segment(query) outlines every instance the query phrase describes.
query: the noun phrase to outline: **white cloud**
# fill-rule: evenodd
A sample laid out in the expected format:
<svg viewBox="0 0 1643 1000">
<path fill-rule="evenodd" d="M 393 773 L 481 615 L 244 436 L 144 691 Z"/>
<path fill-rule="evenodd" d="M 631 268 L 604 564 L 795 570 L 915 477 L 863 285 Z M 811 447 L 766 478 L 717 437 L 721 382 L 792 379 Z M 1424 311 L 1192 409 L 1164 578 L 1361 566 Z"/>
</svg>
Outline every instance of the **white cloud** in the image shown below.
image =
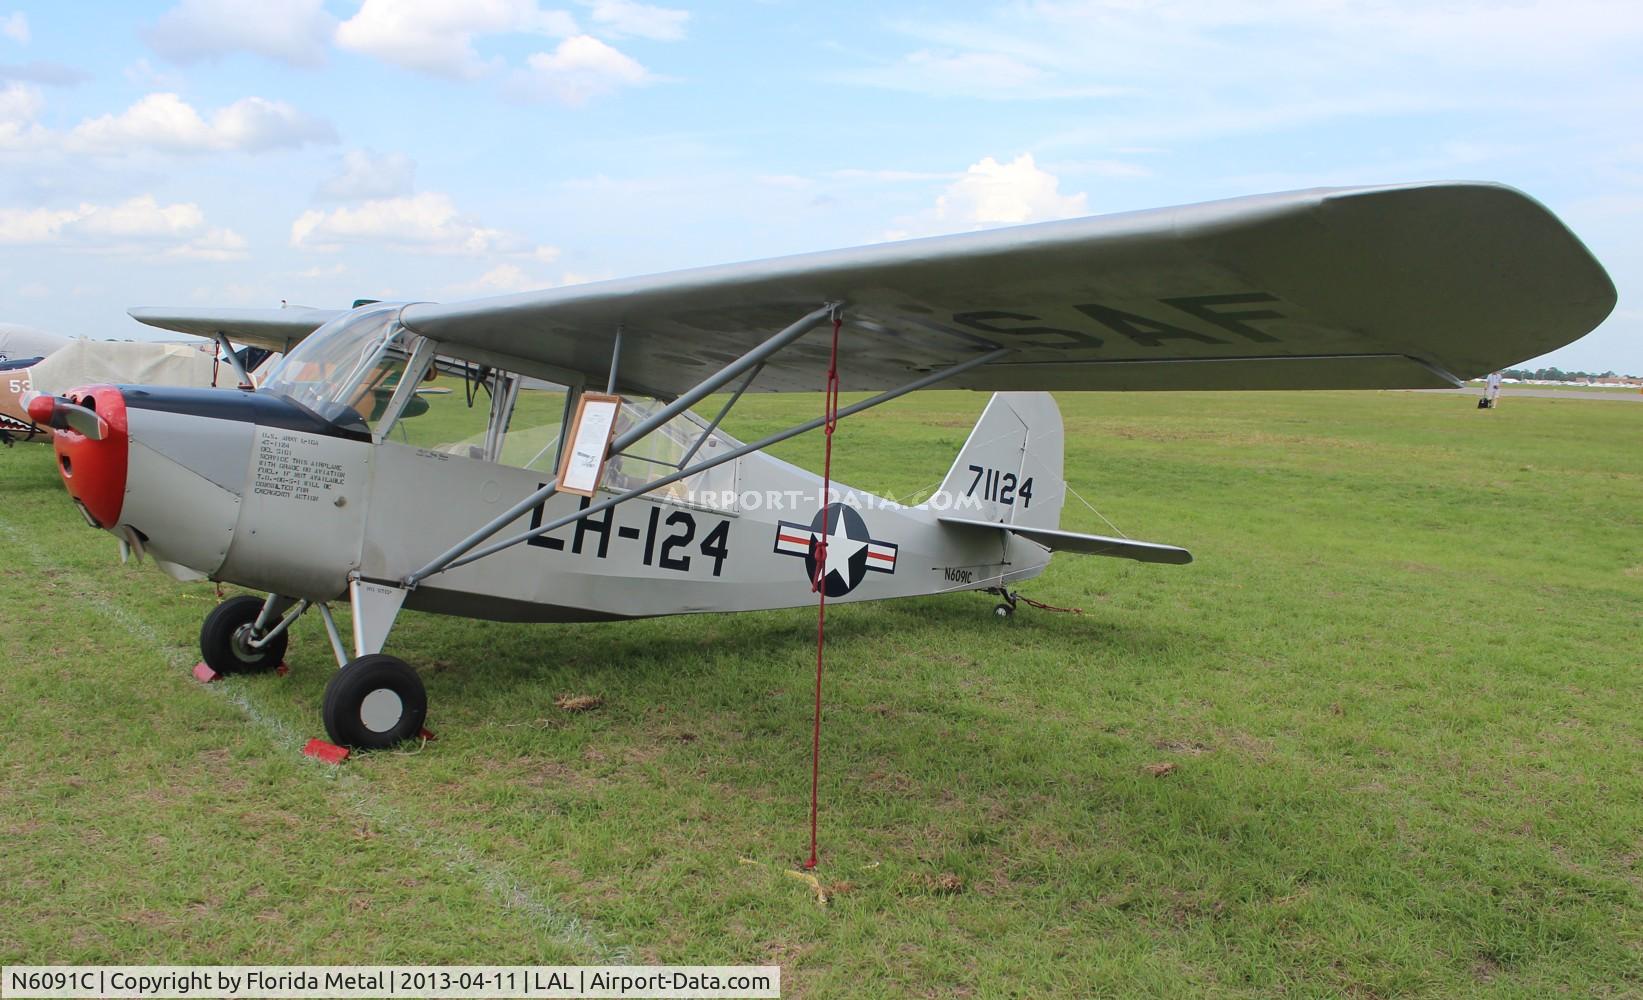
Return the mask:
<svg viewBox="0 0 1643 1000">
<path fill-rule="evenodd" d="M 36 244 L 53 242 L 57 240 L 66 226 L 70 226 L 93 207 L 84 204 L 80 210 L 18 209 L 0 209 L 0 245 Z"/>
<path fill-rule="evenodd" d="M 1059 178 L 1037 166 L 1031 154 L 1022 154 L 1009 163 L 1001 163 L 989 156 L 971 166 L 938 196 L 932 209 L 915 218 L 898 220 L 898 228 L 885 235 L 887 239 L 896 239 L 918 235 L 952 232 L 1075 217 L 1088 214 L 1086 194 L 1064 195 L 1059 191 Z"/>
<path fill-rule="evenodd" d="M 495 64 L 482 59 L 473 46 L 476 38 L 505 34 L 535 34 L 558 37 L 575 33 L 575 21 L 567 12 L 542 9 L 536 0 L 365 0 L 357 13 L 338 27 L 335 37 L 339 46 L 376 57 L 407 69 L 448 77 L 475 78 L 495 68 Z"/>
<path fill-rule="evenodd" d="M 143 32 L 146 41 L 159 54 L 172 61 L 185 64 L 217 58 L 236 51 L 250 52 L 293 65 L 315 66 L 324 62 L 328 44 L 336 29 L 336 19 L 325 11 L 323 0 L 183 0 Z"/>
<path fill-rule="evenodd" d="M 34 121 L 44 106 L 43 96 L 38 88 L 28 84 L 13 82 L 0 89 L 0 150 L 19 147 L 37 142 L 45 130 Z"/>
<path fill-rule="evenodd" d="M 556 101 L 571 106 L 580 106 L 592 98 L 613 92 L 623 87 L 641 85 L 652 79 L 647 70 L 635 60 L 597 39 L 587 35 L 578 35 L 566 39 L 551 53 L 534 53 L 527 58 L 528 70 L 521 72 L 515 79 L 516 90 L 525 96 Z"/>
<path fill-rule="evenodd" d="M 498 253 L 531 253 L 540 251 L 519 235 L 486 226 L 459 214 L 448 194 L 425 191 L 412 196 L 376 199 L 328 210 L 307 210 L 292 223 L 290 242 L 294 248 L 333 252 L 347 245 L 360 245 L 420 253 L 471 255 Z"/>
<path fill-rule="evenodd" d="M 660 41 L 675 41 L 684 38 L 685 24 L 690 16 L 688 11 L 658 7 L 625 0 L 593 0 L 589 17 L 596 28 L 610 37 L 637 37 Z"/>
<path fill-rule="evenodd" d="M 338 172 L 322 181 L 316 192 L 316 197 L 323 200 L 344 201 L 401 197 L 412 193 L 415 164 L 408 155 L 400 152 L 379 155 L 369 150 L 349 150 L 343 154 Z"/>
<path fill-rule="evenodd" d="M 17 11 L 0 18 L 0 34 L 20 44 L 27 44 L 31 38 L 30 28 L 26 14 L 21 11 Z"/>
<path fill-rule="evenodd" d="M 248 245 L 246 240 L 232 229 L 214 228 L 202 235 L 168 251 L 168 255 L 190 259 L 213 261 L 244 259 L 247 255 Z"/>
<path fill-rule="evenodd" d="M 44 104 L 43 96 L 38 88 L 21 82 L 12 82 L 0 91 L 0 125 L 9 122 L 24 123 L 33 121 L 38 115 Z"/>
<path fill-rule="evenodd" d="M 954 182 L 937 201 L 936 214 L 938 218 L 978 226 L 1021 223 L 1066 218 L 1087 214 L 1086 196 L 1082 193 L 1068 196 L 1060 194 L 1058 178 L 1036 166 L 1032 154 L 1022 154 L 1009 164 L 1000 164 L 989 156 L 968 168 L 964 177 Z"/>
<path fill-rule="evenodd" d="M 534 277 L 516 264 L 504 263 L 492 268 L 472 281 L 450 286 L 449 292 L 457 296 L 475 296 L 496 295 L 535 290 L 550 287 L 554 283 Z"/>
<path fill-rule="evenodd" d="M 217 151 L 261 151 L 335 141 L 335 132 L 329 124 L 302 114 L 288 104 L 250 96 L 213 112 L 209 121 L 174 93 L 149 94 L 118 115 L 107 115 L 84 121 L 67 135 L 67 144 L 72 150 L 103 153 L 125 153 L 139 148 L 181 153 Z"/>
<path fill-rule="evenodd" d="M 204 212 L 194 203 L 161 204 L 152 194 L 145 194 L 116 204 L 102 205 L 86 202 L 71 208 L 0 209 L 0 245 L 60 246 L 90 251 L 135 254 L 165 253 L 169 255 L 215 260 L 245 256 L 246 241 L 231 229 L 206 228 Z"/>
<path fill-rule="evenodd" d="M 89 234 L 122 239 L 175 236 L 199 229 L 204 223 L 204 214 L 194 203 L 177 203 L 162 205 L 151 195 L 144 195 L 113 206 L 104 207 L 82 206 L 75 222 Z"/>
</svg>

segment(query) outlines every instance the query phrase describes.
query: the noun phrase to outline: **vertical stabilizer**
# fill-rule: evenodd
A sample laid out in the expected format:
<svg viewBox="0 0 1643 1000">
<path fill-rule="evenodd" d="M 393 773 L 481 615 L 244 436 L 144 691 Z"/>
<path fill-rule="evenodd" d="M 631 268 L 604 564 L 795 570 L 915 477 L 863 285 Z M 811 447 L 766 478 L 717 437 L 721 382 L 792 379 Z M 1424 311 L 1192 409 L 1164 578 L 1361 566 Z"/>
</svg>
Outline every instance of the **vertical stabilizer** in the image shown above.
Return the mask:
<svg viewBox="0 0 1643 1000">
<path fill-rule="evenodd" d="M 1065 491 L 1063 476 L 1063 430 L 1060 412 L 1051 394 L 1044 392 L 999 392 L 992 396 L 932 503 L 946 506 L 946 511 L 969 519 L 1057 530 Z"/>
</svg>

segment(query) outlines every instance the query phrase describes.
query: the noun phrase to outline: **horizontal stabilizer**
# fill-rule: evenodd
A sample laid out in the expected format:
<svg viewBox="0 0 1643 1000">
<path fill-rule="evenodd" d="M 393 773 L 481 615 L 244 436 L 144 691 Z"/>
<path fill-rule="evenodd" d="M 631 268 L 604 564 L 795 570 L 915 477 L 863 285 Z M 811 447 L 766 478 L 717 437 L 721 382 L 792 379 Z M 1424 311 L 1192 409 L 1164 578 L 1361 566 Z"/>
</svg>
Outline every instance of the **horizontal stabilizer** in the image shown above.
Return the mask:
<svg viewBox="0 0 1643 1000">
<path fill-rule="evenodd" d="M 1192 562 L 1192 556 L 1187 549 L 1165 544 L 1042 528 L 1033 528 L 952 517 L 939 517 L 940 523 L 1009 532 L 1044 546 L 1052 550 L 1123 558 L 1152 563 L 1185 564 Z"/>
</svg>

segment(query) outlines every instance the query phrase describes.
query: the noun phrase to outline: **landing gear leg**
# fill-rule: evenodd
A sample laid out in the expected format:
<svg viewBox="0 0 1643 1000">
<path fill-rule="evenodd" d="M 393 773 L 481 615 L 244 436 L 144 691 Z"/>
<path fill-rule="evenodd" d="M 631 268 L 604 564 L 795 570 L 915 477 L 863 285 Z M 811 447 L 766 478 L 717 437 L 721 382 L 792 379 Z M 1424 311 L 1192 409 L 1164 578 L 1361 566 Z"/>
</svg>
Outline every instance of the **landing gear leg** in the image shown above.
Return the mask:
<svg viewBox="0 0 1643 1000">
<path fill-rule="evenodd" d="M 276 621 L 276 616 L 294 603 L 272 594 L 266 599 L 250 595 L 240 595 L 222 602 L 207 615 L 201 629 L 200 646 L 203 661 L 213 670 L 222 675 L 264 672 L 273 669 L 282 662 L 287 648 L 289 624 L 306 608 L 306 602 Z"/>
<path fill-rule="evenodd" d="M 1004 598 L 1003 602 L 996 605 L 994 609 L 994 614 L 997 618 L 1007 620 L 1013 616 L 1019 595 L 1003 587 L 988 588 L 985 592 Z"/>
</svg>

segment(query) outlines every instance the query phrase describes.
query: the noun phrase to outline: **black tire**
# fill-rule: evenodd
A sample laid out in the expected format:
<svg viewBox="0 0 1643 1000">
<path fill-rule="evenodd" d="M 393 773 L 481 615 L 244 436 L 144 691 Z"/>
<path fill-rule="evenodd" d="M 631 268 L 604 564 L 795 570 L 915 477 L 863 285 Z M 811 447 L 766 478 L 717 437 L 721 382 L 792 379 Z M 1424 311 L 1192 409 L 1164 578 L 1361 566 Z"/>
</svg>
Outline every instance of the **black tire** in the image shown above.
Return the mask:
<svg viewBox="0 0 1643 1000">
<path fill-rule="evenodd" d="M 995 606 L 994 615 L 1002 619 L 1007 619 L 1013 616 L 1014 608 L 1010 605 L 1006 603 L 1001 603 Z"/>
<path fill-rule="evenodd" d="M 289 632 L 282 632 L 260 649 L 254 649 L 244 644 L 266 600 L 252 595 L 240 595 L 222 602 L 209 613 L 202 624 L 200 646 L 203 661 L 215 671 L 224 675 L 262 672 L 274 669 L 283 661 L 287 648 Z"/>
<path fill-rule="evenodd" d="M 385 654 L 371 654 L 351 660 L 330 679 L 325 692 L 322 711 L 324 726 L 332 743 L 358 749 L 384 749 L 420 735 L 426 718 L 427 699 L 424 687 L 417 673 L 401 659 Z"/>
</svg>

